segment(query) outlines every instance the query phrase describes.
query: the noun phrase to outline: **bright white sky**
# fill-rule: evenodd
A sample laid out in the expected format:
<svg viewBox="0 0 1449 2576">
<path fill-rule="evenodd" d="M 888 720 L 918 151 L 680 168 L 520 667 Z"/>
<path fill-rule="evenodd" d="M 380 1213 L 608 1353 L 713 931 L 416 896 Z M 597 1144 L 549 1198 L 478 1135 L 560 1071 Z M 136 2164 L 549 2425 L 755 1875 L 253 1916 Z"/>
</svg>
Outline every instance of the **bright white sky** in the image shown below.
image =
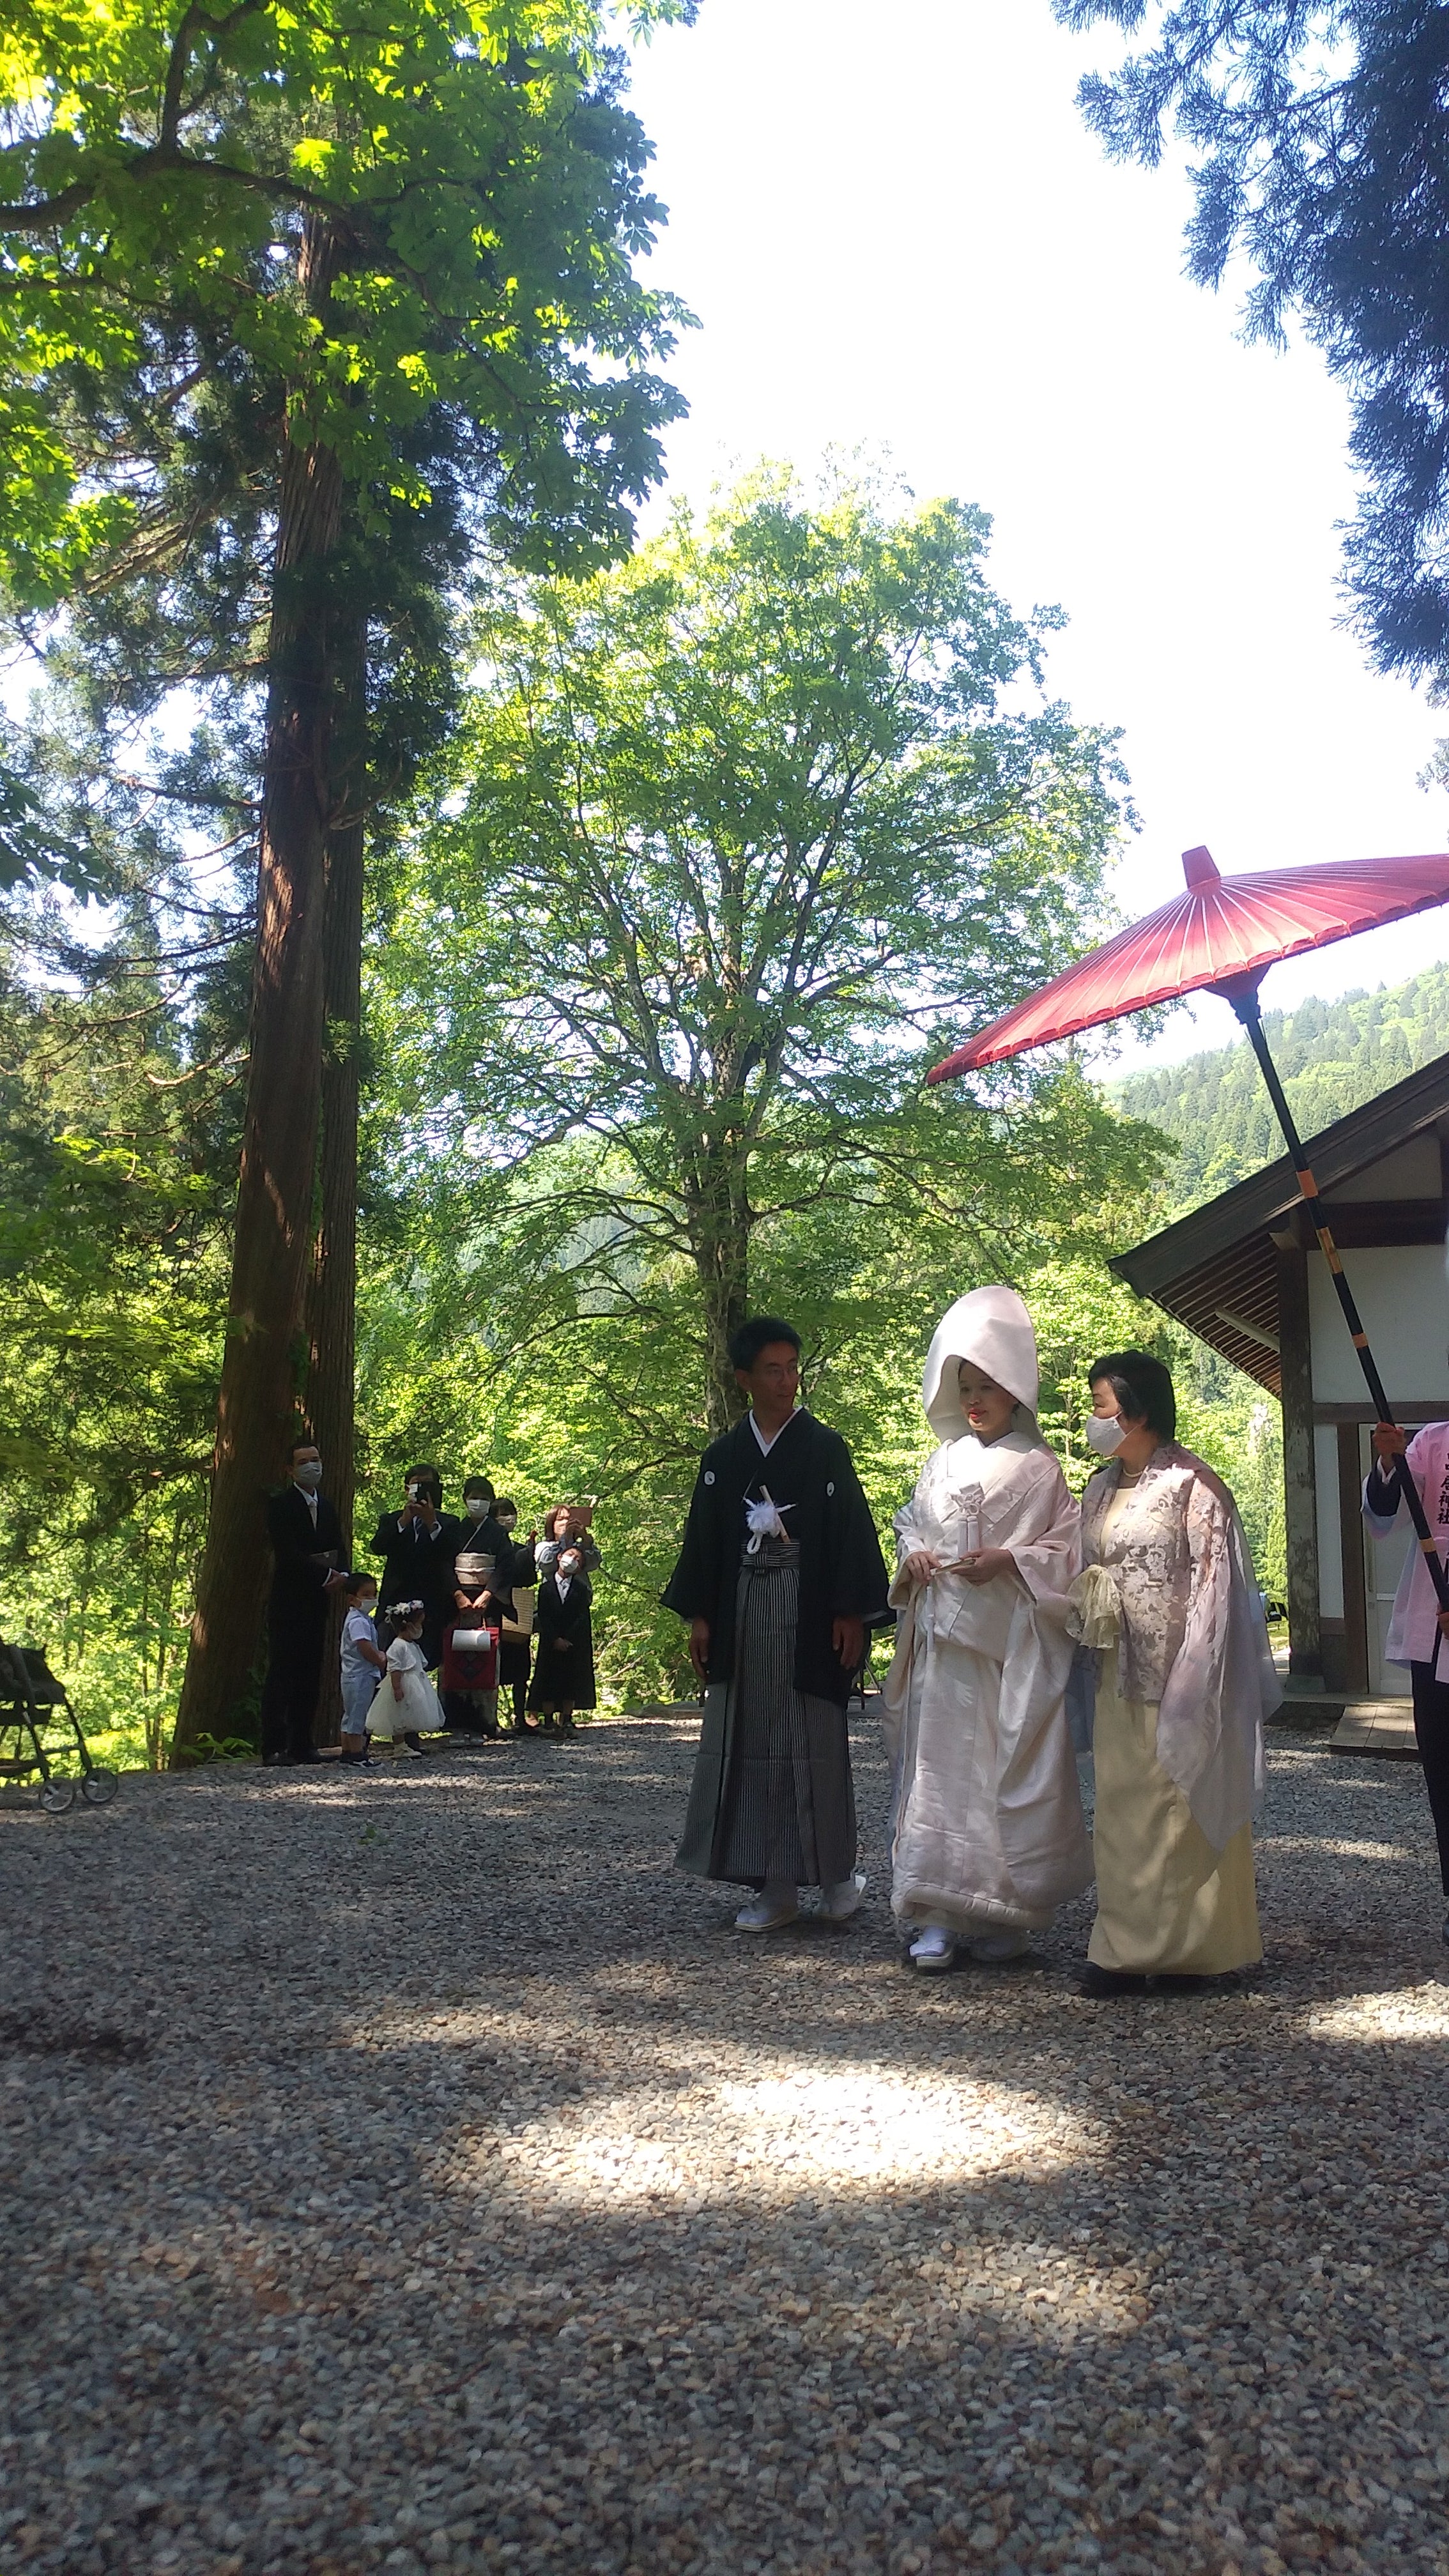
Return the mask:
<svg viewBox="0 0 1449 2576">
<path fill-rule="evenodd" d="M 1041 0 L 918 0 L 908 13 L 863 0 L 705 0 L 695 29 L 665 31 L 638 57 L 632 98 L 657 148 L 655 181 L 672 217 L 650 271 L 700 316 L 672 368 L 692 407 L 669 447 L 674 487 L 704 501 L 714 483 L 766 453 L 810 469 L 829 446 L 886 449 L 912 489 L 977 501 L 995 516 L 994 580 L 1016 607 L 1060 601 L 1073 621 L 1051 648 L 1051 685 L 1082 717 L 1121 726 L 1143 830 L 1124 858 L 1118 893 L 1127 913 L 1149 910 L 1180 886 L 1180 850 L 1205 841 L 1225 870 L 1444 847 L 1447 799 L 1415 784 L 1449 715 L 1371 671 L 1339 623 L 1337 524 L 1354 508 L 1343 401 L 1314 352 L 1243 347 L 1233 304 L 1185 281 L 1181 232 L 1187 193 L 1178 162 L 1152 173 L 1107 165 L 1073 103 L 1080 71 L 1116 48 L 1067 36 Z M 1449 952 L 1449 912 L 1432 914 L 1274 970 L 1264 993 L 1269 1005 L 1402 979 Z M 1174 1021 L 1149 1052 L 1159 1062 L 1237 1034 L 1227 1006 L 1211 1000 Z"/>
</svg>

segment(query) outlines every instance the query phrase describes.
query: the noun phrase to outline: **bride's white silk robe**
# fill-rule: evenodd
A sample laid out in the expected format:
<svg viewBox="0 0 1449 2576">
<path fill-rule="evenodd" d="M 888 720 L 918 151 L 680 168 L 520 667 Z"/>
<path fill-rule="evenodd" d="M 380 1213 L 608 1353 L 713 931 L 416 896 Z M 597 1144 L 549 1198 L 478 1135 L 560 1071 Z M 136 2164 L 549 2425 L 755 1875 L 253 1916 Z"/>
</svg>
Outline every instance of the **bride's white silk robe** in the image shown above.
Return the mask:
<svg viewBox="0 0 1449 2576">
<path fill-rule="evenodd" d="M 910 1504 L 895 1519 L 901 1560 L 922 1547 L 955 1557 L 982 1548 L 1010 1549 L 1017 1571 L 978 1586 L 943 1571 L 914 1589 L 898 1573 L 890 1597 L 901 1609 L 897 1651 L 884 1694 L 895 1776 L 892 1906 L 902 1922 L 969 1931 L 1043 1928 L 1058 1906 L 1089 1885 L 1093 1871 L 1064 1699 L 1074 1648 L 1065 1628 L 1065 1593 L 1081 1566 L 1080 1515 L 1054 1454 L 1037 1432 L 1014 1428 L 989 1445 L 970 1435 L 942 1443 L 924 1468 Z"/>
</svg>

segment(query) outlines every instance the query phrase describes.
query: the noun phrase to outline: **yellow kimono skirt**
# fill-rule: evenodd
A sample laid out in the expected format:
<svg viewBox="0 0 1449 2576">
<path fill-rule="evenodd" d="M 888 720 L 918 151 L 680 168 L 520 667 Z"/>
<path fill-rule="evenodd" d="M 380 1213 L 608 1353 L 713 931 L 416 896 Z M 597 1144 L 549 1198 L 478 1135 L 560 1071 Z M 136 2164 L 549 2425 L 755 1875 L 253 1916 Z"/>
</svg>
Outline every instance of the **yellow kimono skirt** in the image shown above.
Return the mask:
<svg viewBox="0 0 1449 2576">
<path fill-rule="evenodd" d="M 1222 1974 L 1262 1960 L 1256 1900 L 1250 1825 L 1244 1824 L 1218 1853 L 1194 1821 L 1186 1800 L 1156 1760 L 1157 1703 L 1122 1699 L 1116 1686 L 1113 1655 L 1107 1654 L 1097 1692 L 1094 1741 L 1095 1811 L 1093 1841 L 1099 1907 L 1087 1951 L 1090 1962 L 1105 1969 L 1136 1974 Z"/>
</svg>

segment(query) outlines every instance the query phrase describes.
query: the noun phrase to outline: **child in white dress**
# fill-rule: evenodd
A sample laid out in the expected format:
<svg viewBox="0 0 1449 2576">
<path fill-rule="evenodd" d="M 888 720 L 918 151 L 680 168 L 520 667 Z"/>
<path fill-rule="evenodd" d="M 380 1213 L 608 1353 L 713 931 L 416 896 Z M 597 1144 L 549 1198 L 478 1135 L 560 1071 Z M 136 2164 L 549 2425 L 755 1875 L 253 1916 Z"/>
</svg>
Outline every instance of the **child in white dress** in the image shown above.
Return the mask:
<svg viewBox="0 0 1449 2576">
<path fill-rule="evenodd" d="M 446 1722 L 439 1697 L 429 1677 L 419 1642 L 424 1628 L 426 1605 L 418 1600 L 393 1604 L 390 1616 L 394 1634 L 387 1651 L 386 1669 L 366 1718 L 368 1735 L 383 1742 L 400 1739 L 403 1752 L 421 1759 L 420 1732 L 442 1732 Z"/>
</svg>

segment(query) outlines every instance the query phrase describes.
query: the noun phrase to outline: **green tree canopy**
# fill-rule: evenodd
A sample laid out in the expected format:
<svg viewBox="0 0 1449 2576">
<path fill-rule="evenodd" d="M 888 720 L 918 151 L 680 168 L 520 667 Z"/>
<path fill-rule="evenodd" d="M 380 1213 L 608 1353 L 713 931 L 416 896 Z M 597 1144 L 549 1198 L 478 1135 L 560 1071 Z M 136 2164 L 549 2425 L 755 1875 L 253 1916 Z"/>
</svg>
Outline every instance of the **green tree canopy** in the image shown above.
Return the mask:
<svg viewBox="0 0 1449 2576">
<path fill-rule="evenodd" d="M 661 213 L 642 183 L 649 146 L 621 102 L 622 71 L 600 10 L 576 0 L 383 0 L 360 9 L 242 0 L 230 10 L 129 0 L 110 11 L 32 0 L 12 15 L 0 56 L 0 238 L 7 244 L 0 312 L 0 577 L 22 609 L 116 591 L 126 643 L 175 640 L 146 604 L 158 587 L 198 601 L 202 670 L 235 664 L 227 617 L 257 635 L 266 693 L 251 1037 L 212 1510 L 178 1742 L 227 1727 L 227 1704 L 251 1658 L 266 1568 L 259 1489 L 276 1474 L 292 1413 L 313 1214 L 326 1019 L 353 1020 L 370 654 L 401 511 L 437 522 L 432 577 L 480 530 L 520 561 L 602 560 L 628 542 L 631 507 L 660 472 L 659 428 L 679 407 L 649 363 L 668 346 L 676 311 L 634 276 Z M 351 1152 L 323 1169 L 327 1287 L 330 1411 L 350 1418 Z M 635 21 L 688 13 L 687 0 L 644 0 Z M 349 1120 L 350 1078 L 335 1085 L 338 1129 Z"/>
<path fill-rule="evenodd" d="M 1059 968 L 1100 925 L 1104 862 L 1123 818 L 1115 741 L 1041 696 L 1041 649 L 1051 616 L 1017 620 L 985 579 L 986 518 L 954 501 L 902 509 L 870 483 L 844 482 L 813 503 L 785 470 L 766 470 L 698 525 L 684 511 L 620 570 L 507 591 L 481 625 L 481 682 L 400 868 L 389 935 L 377 959 L 380 1054 L 440 1189 L 463 1184 L 509 1280 L 537 1282 L 541 1314 L 603 1313 L 686 1346 L 687 1411 L 719 1428 L 738 1405 L 726 1343 L 752 1301 L 784 1294 L 818 1314 L 890 1279 L 1010 1266 L 1042 1222 L 1092 1225 L 1138 1169 L 1124 1132 L 1069 1070 L 1016 1072 L 973 1094 L 926 1095 L 922 1075 L 945 1042 Z"/>
<path fill-rule="evenodd" d="M 1074 28 L 1104 21 L 1149 41 L 1108 74 L 1088 75 L 1079 92 L 1089 121 L 1114 156 L 1156 164 L 1172 127 L 1190 153 L 1195 204 L 1187 235 L 1191 274 L 1217 286 L 1240 254 L 1256 273 L 1246 302 L 1249 332 L 1281 340 L 1288 317 L 1301 317 L 1353 399 L 1353 452 L 1366 484 L 1346 550 L 1362 626 L 1379 666 L 1440 674 L 1449 666 L 1449 166 L 1445 157 L 1449 17 L 1439 0 L 1052 0 L 1057 16 Z"/>
<path fill-rule="evenodd" d="M 641 182 L 648 145 L 625 109 L 599 11 L 579 0 L 517 0 L 495 8 L 427 0 L 293 10 L 258 0 L 219 11 L 162 0 L 124 0 L 102 13 L 71 0 L 19 0 L 0 46 L 0 234 L 8 242 L 0 314 L 0 425 L 5 460 L 0 565 L 17 599 L 51 604 L 113 566 L 122 547 L 168 561 L 177 548 L 176 488 L 158 491 L 155 469 L 186 445 L 200 491 L 241 411 L 287 404 L 294 441 L 336 454 L 346 482 L 371 496 L 427 498 L 426 470 L 405 453 L 407 435 L 438 410 L 471 428 L 494 519 L 525 552 L 544 553 L 554 530 L 611 549 L 627 534 L 626 500 L 657 478 L 656 431 L 673 400 L 639 360 L 666 343 L 675 308 L 642 290 L 631 271 L 661 213 Z M 660 0 L 635 19 L 689 14 Z"/>
</svg>

